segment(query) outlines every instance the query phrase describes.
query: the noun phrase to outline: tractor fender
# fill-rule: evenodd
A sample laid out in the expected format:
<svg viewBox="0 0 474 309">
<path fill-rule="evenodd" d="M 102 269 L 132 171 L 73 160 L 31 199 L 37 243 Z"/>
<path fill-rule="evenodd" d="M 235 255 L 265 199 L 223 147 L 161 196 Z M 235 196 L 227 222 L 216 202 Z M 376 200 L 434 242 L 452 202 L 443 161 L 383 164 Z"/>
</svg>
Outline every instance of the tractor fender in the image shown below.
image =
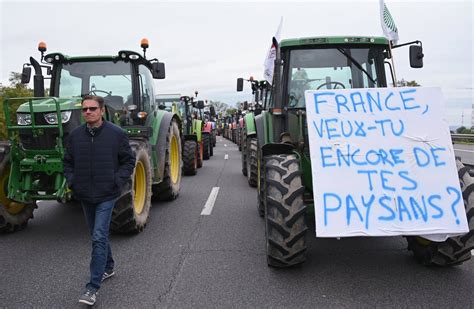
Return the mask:
<svg viewBox="0 0 474 309">
<path fill-rule="evenodd" d="M 157 161 L 158 165 L 155 174 L 161 180 L 163 179 L 166 156 L 167 142 L 167 137 L 170 126 L 172 121 L 175 120 L 181 128 L 181 122 L 179 118 L 174 114 L 170 112 L 163 112 L 163 116 L 161 118 L 159 125 L 158 137 L 154 146 L 157 157 Z"/>
<path fill-rule="evenodd" d="M 267 140 L 266 138 L 265 127 L 265 123 L 264 125 L 265 118 L 263 114 L 262 114 L 255 116 L 255 128 L 257 135 L 258 145 L 262 146 L 266 144 Z"/>
<path fill-rule="evenodd" d="M 294 152 L 295 147 L 291 144 L 285 143 L 269 143 L 262 146 L 262 155 L 265 156 L 270 155 L 289 154 L 293 154 Z"/>
<path fill-rule="evenodd" d="M 244 127 L 244 118 L 240 118 L 239 121 L 239 127 L 242 128 Z"/>
<path fill-rule="evenodd" d="M 197 136 L 193 134 L 191 135 L 184 135 L 184 141 L 192 140 L 193 141 L 197 142 Z"/>
<path fill-rule="evenodd" d="M 255 123 L 255 117 L 253 113 L 250 113 L 245 115 L 245 127 L 247 134 L 247 136 L 254 135 L 257 133 Z"/>
<path fill-rule="evenodd" d="M 202 120 L 197 119 L 193 119 L 192 125 L 193 131 L 193 132 L 197 137 L 197 141 L 200 142 L 201 142 L 202 138 L 201 139 L 202 127 Z"/>
</svg>

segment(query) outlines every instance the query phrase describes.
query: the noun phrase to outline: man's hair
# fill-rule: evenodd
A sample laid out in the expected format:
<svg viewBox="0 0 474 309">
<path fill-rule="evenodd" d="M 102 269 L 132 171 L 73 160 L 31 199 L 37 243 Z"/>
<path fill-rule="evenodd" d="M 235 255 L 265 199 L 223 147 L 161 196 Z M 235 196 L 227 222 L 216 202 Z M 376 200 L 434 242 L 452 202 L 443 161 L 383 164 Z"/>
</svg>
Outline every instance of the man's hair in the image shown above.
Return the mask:
<svg viewBox="0 0 474 309">
<path fill-rule="evenodd" d="M 81 105 L 86 100 L 91 100 L 96 101 L 101 109 L 104 107 L 104 101 L 103 97 L 99 96 L 90 95 L 86 95 L 82 98 Z"/>
</svg>

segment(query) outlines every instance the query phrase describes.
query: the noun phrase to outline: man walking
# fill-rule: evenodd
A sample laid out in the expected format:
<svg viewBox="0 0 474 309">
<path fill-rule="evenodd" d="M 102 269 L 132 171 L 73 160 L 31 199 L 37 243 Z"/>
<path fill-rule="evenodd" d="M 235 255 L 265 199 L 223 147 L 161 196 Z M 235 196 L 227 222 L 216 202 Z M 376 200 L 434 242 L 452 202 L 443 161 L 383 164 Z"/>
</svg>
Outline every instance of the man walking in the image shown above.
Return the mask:
<svg viewBox="0 0 474 309">
<path fill-rule="evenodd" d="M 109 227 L 115 202 L 120 195 L 122 188 L 132 175 L 135 164 L 135 158 L 130 146 L 128 137 L 122 129 L 103 119 L 103 115 L 105 111 L 103 98 L 99 96 L 93 96 L 85 95 L 82 101 L 82 114 L 86 123 L 73 130 L 68 138 L 64 160 L 64 171 L 68 185 L 73 191 L 75 196 L 81 203 L 92 240 L 92 253 L 90 265 L 90 280 L 87 284 L 85 293 L 79 298 L 79 302 L 89 305 L 94 305 L 102 281 L 114 275 L 114 261 L 109 242 Z"/>
</svg>

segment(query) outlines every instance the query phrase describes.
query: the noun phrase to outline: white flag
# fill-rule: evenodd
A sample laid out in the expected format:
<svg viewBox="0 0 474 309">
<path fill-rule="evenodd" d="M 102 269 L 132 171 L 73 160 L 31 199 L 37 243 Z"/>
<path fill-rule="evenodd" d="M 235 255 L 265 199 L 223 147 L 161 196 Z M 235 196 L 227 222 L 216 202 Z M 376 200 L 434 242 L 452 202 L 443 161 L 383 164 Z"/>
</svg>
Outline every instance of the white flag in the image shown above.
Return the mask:
<svg viewBox="0 0 474 309">
<path fill-rule="evenodd" d="M 393 46 L 397 44 L 399 38 L 398 34 L 398 30 L 392 17 L 389 11 L 387 6 L 384 4 L 384 0 L 380 0 L 380 13 L 381 23 L 384 34 L 389 40 L 393 42 Z"/>
<path fill-rule="evenodd" d="M 273 81 L 274 63 L 276 56 L 276 47 L 273 43 L 272 39 L 272 43 L 267 53 L 266 58 L 264 64 L 264 77 L 267 82 L 271 84 L 272 84 Z M 281 17 L 280 23 L 278 27 L 277 31 L 274 37 L 278 43 L 280 40 L 280 35 L 283 21 L 283 17 Z"/>
</svg>

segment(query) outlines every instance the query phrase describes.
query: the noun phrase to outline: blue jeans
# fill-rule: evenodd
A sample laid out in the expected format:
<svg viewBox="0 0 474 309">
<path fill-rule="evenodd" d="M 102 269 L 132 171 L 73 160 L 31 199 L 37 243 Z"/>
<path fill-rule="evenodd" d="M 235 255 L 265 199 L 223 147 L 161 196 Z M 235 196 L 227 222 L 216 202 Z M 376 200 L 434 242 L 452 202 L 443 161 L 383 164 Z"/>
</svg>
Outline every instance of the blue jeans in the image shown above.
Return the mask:
<svg viewBox="0 0 474 309">
<path fill-rule="evenodd" d="M 103 274 L 106 270 L 109 271 L 114 269 L 114 262 L 109 242 L 109 228 L 113 209 L 115 205 L 116 199 L 100 203 L 94 204 L 83 202 L 81 203 L 89 229 L 92 241 L 92 250 L 90 266 L 90 270 L 91 276 L 90 281 L 86 286 L 86 288 L 93 291 L 97 291 L 100 287 Z"/>
</svg>

